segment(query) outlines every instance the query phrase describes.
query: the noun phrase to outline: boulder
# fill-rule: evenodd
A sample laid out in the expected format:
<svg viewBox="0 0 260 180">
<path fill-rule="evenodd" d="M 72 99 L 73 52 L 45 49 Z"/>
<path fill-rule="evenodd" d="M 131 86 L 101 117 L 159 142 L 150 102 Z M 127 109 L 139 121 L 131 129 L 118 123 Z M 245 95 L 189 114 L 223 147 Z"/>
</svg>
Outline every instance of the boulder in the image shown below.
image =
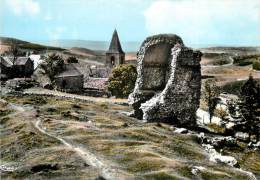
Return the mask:
<svg viewBox="0 0 260 180">
<path fill-rule="evenodd" d="M 255 143 L 251 142 L 248 144 L 248 148 L 253 148 L 255 150 L 260 150 L 260 141 L 259 141 Z"/>
<path fill-rule="evenodd" d="M 238 166 L 238 162 L 237 161 L 234 157 L 230 156 L 224 156 L 220 154 L 214 154 L 216 155 L 212 155 L 210 158 L 211 161 L 219 163 L 223 163 L 233 167 L 237 167 Z"/>
<path fill-rule="evenodd" d="M 207 169 L 205 167 L 199 166 L 193 166 L 191 172 L 192 174 L 197 175 L 201 172 L 205 171 Z"/>
<path fill-rule="evenodd" d="M 237 132 L 235 135 L 235 136 L 238 140 L 245 141 L 249 141 L 249 134 L 247 133 L 241 132 Z"/>
<path fill-rule="evenodd" d="M 217 152 L 212 145 L 206 144 L 204 144 L 202 145 L 209 154 L 210 158 L 208 159 L 213 162 L 219 163 L 223 163 L 233 167 L 237 167 L 239 166 L 237 161 L 234 157 L 230 156 L 224 156 Z"/>
<path fill-rule="evenodd" d="M 176 133 L 184 134 L 188 133 L 188 130 L 185 128 L 177 128 L 177 129 L 173 131 Z"/>
<path fill-rule="evenodd" d="M 8 102 L 6 100 L 2 99 L 0 99 L 0 108 L 6 107 L 8 104 Z"/>
<path fill-rule="evenodd" d="M 221 148 L 225 146 L 229 146 L 230 147 L 235 146 L 237 145 L 236 140 L 236 139 L 230 136 L 226 137 L 216 137 L 212 138 L 210 143 L 216 148 Z"/>
</svg>

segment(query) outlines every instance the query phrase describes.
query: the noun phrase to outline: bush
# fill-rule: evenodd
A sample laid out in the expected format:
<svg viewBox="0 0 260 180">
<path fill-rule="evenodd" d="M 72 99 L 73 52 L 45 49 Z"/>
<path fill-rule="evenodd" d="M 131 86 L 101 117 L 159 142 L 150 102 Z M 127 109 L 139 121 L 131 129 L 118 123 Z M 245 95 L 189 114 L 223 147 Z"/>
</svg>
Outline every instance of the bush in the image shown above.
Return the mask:
<svg viewBox="0 0 260 180">
<path fill-rule="evenodd" d="M 67 60 L 68 63 L 78 63 L 78 59 L 74 56 L 70 56 Z"/>
<path fill-rule="evenodd" d="M 242 87 L 245 82 L 246 81 L 233 81 L 235 82 L 231 82 L 227 83 L 221 87 L 220 86 L 221 92 L 225 92 L 231 94 L 239 95 L 241 87 Z"/>
<path fill-rule="evenodd" d="M 240 66 L 244 66 L 252 64 L 255 62 L 260 62 L 260 54 L 254 54 L 250 55 L 242 55 L 233 57 L 234 61 L 233 63 L 238 65 Z"/>
<path fill-rule="evenodd" d="M 223 65 L 228 64 L 231 62 L 227 59 L 223 59 L 221 60 L 215 61 L 214 60 L 213 65 Z"/>
<path fill-rule="evenodd" d="M 239 62 L 238 65 L 241 66 L 246 66 L 252 64 L 252 62 L 248 60 L 243 60 Z"/>
<path fill-rule="evenodd" d="M 45 66 L 43 67 L 50 79 L 53 80 L 55 75 L 56 75 L 64 70 L 64 61 L 61 56 L 60 56 L 56 54 L 52 54 L 48 56 L 46 60 L 46 64 L 42 66 Z"/>
<path fill-rule="evenodd" d="M 256 70 L 260 70 L 260 61 L 255 61 L 257 60 L 253 61 L 253 69 Z"/>
<path fill-rule="evenodd" d="M 114 68 L 110 77 L 109 76 L 108 85 L 107 87 L 113 96 L 115 96 L 121 98 L 127 97 L 133 90 L 135 85 L 135 83 L 137 76 L 136 68 L 132 65 L 128 65 L 124 64 L 125 65 L 120 65 Z"/>
</svg>

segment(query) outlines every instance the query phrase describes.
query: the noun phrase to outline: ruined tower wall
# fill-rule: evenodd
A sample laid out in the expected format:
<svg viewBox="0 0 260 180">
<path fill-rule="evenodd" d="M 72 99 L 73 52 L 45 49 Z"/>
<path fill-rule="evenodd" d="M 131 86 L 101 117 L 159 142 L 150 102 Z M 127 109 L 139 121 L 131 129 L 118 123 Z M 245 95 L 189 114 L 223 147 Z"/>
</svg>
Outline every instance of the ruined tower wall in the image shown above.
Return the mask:
<svg viewBox="0 0 260 180">
<path fill-rule="evenodd" d="M 201 81 L 200 64 L 201 53 L 197 51 L 196 52 L 184 46 L 181 38 L 175 35 L 158 35 L 147 38 L 142 45 L 138 53 L 138 64 L 137 69 L 138 75 L 134 91 L 129 97 L 129 103 L 134 107 L 134 116 L 140 119 L 150 121 L 166 119 L 180 124 L 191 125 L 195 124 L 195 115 L 196 111 L 199 106 L 200 92 Z"/>
</svg>

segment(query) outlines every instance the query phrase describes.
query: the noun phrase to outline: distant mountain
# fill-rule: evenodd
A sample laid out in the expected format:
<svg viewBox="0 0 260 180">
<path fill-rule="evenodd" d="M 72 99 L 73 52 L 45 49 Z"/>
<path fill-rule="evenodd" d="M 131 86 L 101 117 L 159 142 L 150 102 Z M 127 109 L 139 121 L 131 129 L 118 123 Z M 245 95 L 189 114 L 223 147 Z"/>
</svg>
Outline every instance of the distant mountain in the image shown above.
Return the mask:
<svg viewBox="0 0 260 180">
<path fill-rule="evenodd" d="M 65 49 L 59 47 L 49 46 L 33 43 L 26 41 L 21 40 L 19 39 L 7 37 L 0 37 L 0 45 L 10 46 L 12 43 L 16 43 L 19 47 L 19 48 L 23 49 L 36 50 L 40 51 L 45 50 L 55 50 L 60 51 Z"/>
<path fill-rule="evenodd" d="M 94 50 L 98 50 L 105 51 L 108 49 L 109 45 L 110 42 L 106 41 L 98 41 L 80 40 L 55 40 L 51 41 L 39 41 L 40 44 L 44 44 L 50 46 L 55 46 L 59 47 L 66 48 L 80 47 Z M 121 42 L 122 47 L 125 52 L 134 52 L 138 51 L 139 48 L 141 44 L 142 43 L 133 41 L 131 42 Z"/>
<path fill-rule="evenodd" d="M 258 46 L 252 46 L 244 47 L 246 46 L 242 47 L 244 46 L 238 47 L 232 46 L 226 47 L 228 46 L 217 46 L 213 47 L 203 48 L 198 49 L 201 50 L 203 52 L 207 52 L 211 53 L 214 52 L 219 53 L 223 53 L 240 54 L 251 54 L 260 53 L 260 47 Z"/>
<path fill-rule="evenodd" d="M 9 45 L 13 42 L 17 43 L 18 44 L 25 44 L 29 43 L 29 42 L 14 38 L 6 37 L 0 37 L 0 44 L 3 45 Z"/>
<path fill-rule="evenodd" d="M 93 50 L 85 48 L 79 47 L 72 47 L 74 48 L 67 49 L 66 52 L 69 52 L 76 55 L 88 57 L 99 56 L 103 56 L 105 55 L 105 51 L 99 50 Z"/>
</svg>

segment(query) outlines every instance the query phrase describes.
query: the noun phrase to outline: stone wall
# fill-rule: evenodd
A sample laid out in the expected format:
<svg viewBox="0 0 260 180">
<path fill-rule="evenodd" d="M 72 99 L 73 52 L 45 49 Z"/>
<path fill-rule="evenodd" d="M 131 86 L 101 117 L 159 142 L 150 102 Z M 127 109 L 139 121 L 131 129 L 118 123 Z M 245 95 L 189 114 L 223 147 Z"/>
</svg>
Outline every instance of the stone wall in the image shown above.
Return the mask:
<svg viewBox="0 0 260 180">
<path fill-rule="evenodd" d="M 125 54 L 117 53 L 106 53 L 106 66 L 112 68 L 121 64 L 124 64 L 125 62 Z"/>
<path fill-rule="evenodd" d="M 149 121 L 166 120 L 169 122 L 183 125 L 192 126 L 196 123 L 195 117 L 196 111 L 199 106 L 201 79 L 200 65 L 201 53 L 185 47 L 180 37 L 179 36 L 168 34 L 158 35 L 149 37 L 143 42 L 139 51 L 137 59 L 138 61 L 137 69 L 138 75 L 134 91 L 129 97 L 129 102 L 133 107 L 134 111 L 133 115 L 138 118 Z"/>
<path fill-rule="evenodd" d="M 83 89 L 83 75 L 78 75 L 80 76 L 73 76 L 59 77 L 55 77 L 55 78 L 54 82 L 57 89 L 61 91 L 70 92 L 81 92 Z"/>
</svg>

